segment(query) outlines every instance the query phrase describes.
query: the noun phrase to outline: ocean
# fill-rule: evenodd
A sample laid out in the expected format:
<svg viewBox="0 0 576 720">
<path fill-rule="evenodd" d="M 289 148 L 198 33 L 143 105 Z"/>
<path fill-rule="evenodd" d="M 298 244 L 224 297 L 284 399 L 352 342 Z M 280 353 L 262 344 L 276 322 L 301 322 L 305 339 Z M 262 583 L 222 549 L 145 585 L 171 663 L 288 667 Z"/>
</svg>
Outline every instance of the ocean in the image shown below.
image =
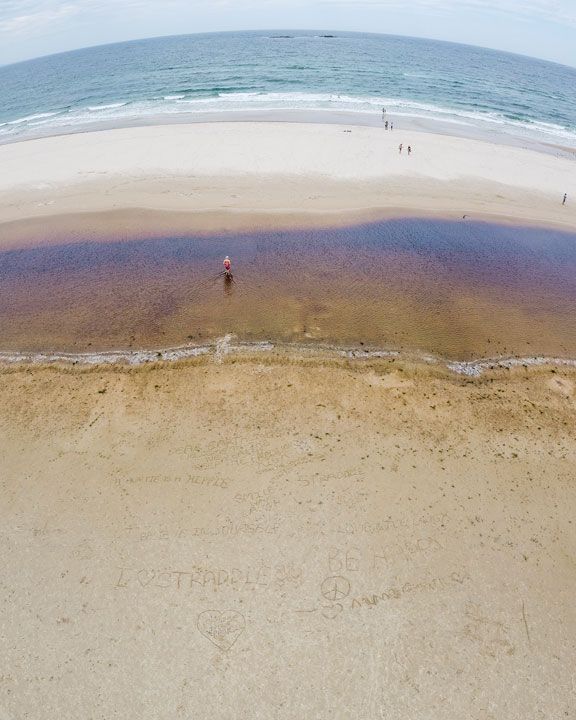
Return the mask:
<svg viewBox="0 0 576 720">
<path fill-rule="evenodd" d="M 141 40 L 79 50 L 0 67 L 0 143 L 98 128 L 213 119 L 246 119 L 267 118 L 276 120 L 315 119 L 338 120 L 350 113 L 366 122 L 381 122 L 383 106 L 388 118 L 399 123 L 417 123 L 418 127 L 466 136 L 481 134 L 503 142 L 513 139 L 576 148 L 576 69 L 532 58 L 445 42 L 374 34 L 289 31 L 202 34 Z"/>
</svg>

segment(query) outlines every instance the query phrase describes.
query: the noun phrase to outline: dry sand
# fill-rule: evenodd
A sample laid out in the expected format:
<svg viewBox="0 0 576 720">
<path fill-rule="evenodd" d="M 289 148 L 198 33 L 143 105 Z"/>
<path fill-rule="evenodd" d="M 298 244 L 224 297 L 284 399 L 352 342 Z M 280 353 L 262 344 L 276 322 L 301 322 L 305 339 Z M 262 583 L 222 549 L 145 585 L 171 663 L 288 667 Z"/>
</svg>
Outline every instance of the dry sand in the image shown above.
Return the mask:
<svg viewBox="0 0 576 720">
<path fill-rule="evenodd" d="M 26 369 L 3 372 L 0 385 L 0 430 L 2 437 L 0 718 L 7 719 L 211 718 L 230 720 L 324 718 L 340 719 L 439 720 L 572 717 L 574 709 L 575 483 L 576 371 L 557 369 L 502 371 L 473 381 L 391 361 L 351 364 L 228 356 L 220 361 L 132 370 Z"/>
<path fill-rule="evenodd" d="M 554 720 L 574 715 L 576 548 L 575 473 L 576 370 L 550 367 L 489 371 L 476 380 L 394 359 L 369 362 L 287 357 L 272 352 L 257 358 L 228 355 L 136 369 L 29 366 L 2 369 L 0 380 L 0 720 L 212 719 L 217 720 L 464 720 Z M 374 129 L 253 124 L 129 129 L 45 139 L 0 147 L 0 223 L 36 219 L 37 227 L 71 213 L 137 209 L 200 212 L 198 223 L 227 226 L 245 210 L 289 223 L 304 212 L 335 223 L 336 213 L 475 215 L 575 226 L 576 205 L 560 206 L 563 192 L 576 199 L 574 163 L 542 154 L 463 139 Z M 411 158 L 398 154 L 399 141 L 414 147 Z M 3 248 L 11 240 L 4 225 Z"/>
<path fill-rule="evenodd" d="M 48 138 L 0 146 L 0 223 L 36 217 L 137 208 L 160 210 L 212 213 L 214 226 L 228 226 L 238 212 L 282 213 L 286 216 L 331 213 L 326 222 L 334 223 L 338 214 L 363 213 L 380 216 L 413 214 L 507 218 L 531 223 L 576 226 L 576 176 L 574 161 L 530 150 L 453 137 L 417 132 L 353 126 L 276 123 L 216 123 L 120 129 Z M 563 193 L 568 192 L 569 204 L 561 206 Z M 406 154 L 408 144 L 414 149 L 410 158 Z M 401 155 L 397 150 L 400 142 L 405 146 Z"/>
</svg>

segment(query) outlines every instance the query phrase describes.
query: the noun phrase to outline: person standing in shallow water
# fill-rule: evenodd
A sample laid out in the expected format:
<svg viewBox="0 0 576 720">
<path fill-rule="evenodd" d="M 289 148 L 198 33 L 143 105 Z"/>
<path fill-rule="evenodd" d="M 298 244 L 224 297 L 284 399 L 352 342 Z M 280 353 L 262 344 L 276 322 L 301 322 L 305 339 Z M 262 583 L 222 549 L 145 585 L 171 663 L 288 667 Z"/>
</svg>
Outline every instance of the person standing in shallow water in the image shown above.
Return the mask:
<svg viewBox="0 0 576 720">
<path fill-rule="evenodd" d="M 225 274 L 228 276 L 232 275 L 231 274 L 231 264 L 230 257 L 226 256 L 223 262 L 223 263 L 225 267 Z"/>
</svg>

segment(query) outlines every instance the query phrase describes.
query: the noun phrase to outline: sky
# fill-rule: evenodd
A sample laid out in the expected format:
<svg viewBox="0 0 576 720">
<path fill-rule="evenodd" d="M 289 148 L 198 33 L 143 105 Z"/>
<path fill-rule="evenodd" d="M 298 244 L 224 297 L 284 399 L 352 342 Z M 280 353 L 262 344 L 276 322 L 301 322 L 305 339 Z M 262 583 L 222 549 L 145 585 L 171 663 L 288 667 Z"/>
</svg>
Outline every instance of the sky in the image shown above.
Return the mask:
<svg viewBox="0 0 576 720">
<path fill-rule="evenodd" d="M 54 53 L 90 46 L 141 38 L 180 34 L 237 30 L 280 29 L 305 29 L 370 32 L 431 38 L 482 46 L 546 59 L 576 67 L 576 0 L 0 0 L 0 65 Z"/>
</svg>

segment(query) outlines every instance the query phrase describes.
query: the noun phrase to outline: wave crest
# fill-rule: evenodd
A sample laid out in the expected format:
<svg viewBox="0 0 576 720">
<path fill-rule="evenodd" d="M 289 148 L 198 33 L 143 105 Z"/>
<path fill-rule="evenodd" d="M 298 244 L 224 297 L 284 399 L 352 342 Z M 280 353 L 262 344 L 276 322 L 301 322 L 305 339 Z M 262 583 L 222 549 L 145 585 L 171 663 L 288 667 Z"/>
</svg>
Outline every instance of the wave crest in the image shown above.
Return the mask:
<svg viewBox="0 0 576 720">
<path fill-rule="evenodd" d="M 125 101 L 30 115 L 0 124 L 0 136 L 10 140 L 10 136 L 24 137 L 36 132 L 33 126 L 42 124 L 44 134 L 49 134 L 52 128 L 56 134 L 61 128 L 78 128 L 105 119 L 109 124 L 117 121 L 119 125 L 131 120 L 150 118 L 151 123 L 157 123 L 160 116 L 191 115 L 205 113 L 222 113 L 254 111 L 296 111 L 351 112 L 363 115 L 379 116 L 384 106 L 390 118 L 416 118 L 482 129 L 494 129 L 543 141 L 555 140 L 576 147 L 576 132 L 562 124 L 535 120 L 523 115 L 501 112 L 471 104 L 462 108 L 448 107 L 401 98 L 381 95 L 357 95 L 332 93 L 304 92 L 226 91 L 219 87 L 195 96 L 181 93 L 146 99 Z"/>
</svg>

